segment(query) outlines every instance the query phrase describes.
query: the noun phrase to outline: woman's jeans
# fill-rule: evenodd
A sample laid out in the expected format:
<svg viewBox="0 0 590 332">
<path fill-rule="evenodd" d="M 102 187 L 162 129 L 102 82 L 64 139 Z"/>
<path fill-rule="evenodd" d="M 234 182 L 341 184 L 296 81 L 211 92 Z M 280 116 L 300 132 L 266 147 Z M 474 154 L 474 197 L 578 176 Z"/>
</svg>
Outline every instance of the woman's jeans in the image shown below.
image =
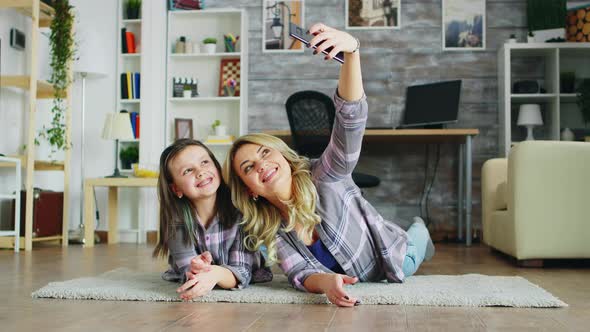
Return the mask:
<svg viewBox="0 0 590 332">
<path fill-rule="evenodd" d="M 422 222 L 414 222 L 407 231 L 408 237 L 409 237 L 408 242 L 406 256 L 403 262 L 402 269 L 406 278 L 414 274 L 423 261 L 425 256 L 427 244 L 430 238 L 428 230 Z"/>
</svg>

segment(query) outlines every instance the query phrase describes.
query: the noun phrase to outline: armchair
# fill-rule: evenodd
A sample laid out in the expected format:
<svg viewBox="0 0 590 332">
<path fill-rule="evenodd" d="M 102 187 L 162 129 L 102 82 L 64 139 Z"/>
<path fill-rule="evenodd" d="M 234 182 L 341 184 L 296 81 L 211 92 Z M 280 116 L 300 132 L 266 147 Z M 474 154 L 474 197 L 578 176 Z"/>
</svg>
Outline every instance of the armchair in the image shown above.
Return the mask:
<svg viewBox="0 0 590 332">
<path fill-rule="evenodd" d="M 590 258 L 590 144 L 581 142 L 535 141 L 524 141 L 513 147 L 507 159 L 492 159 L 485 162 L 482 169 L 482 207 L 483 241 L 491 247 L 516 258 L 525 266 L 527 260 L 535 260 L 565 258 Z"/>
</svg>

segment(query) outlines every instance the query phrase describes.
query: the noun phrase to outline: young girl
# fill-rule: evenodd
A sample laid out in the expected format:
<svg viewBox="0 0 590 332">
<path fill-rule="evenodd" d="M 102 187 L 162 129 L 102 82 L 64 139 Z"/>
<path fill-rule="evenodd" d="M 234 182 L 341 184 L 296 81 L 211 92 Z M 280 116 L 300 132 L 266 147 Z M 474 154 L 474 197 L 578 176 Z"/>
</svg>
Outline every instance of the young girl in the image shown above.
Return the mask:
<svg viewBox="0 0 590 332">
<path fill-rule="evenodd" d="M 361 195 L 361 191 L 352 180 L 351 175 L 359 156 L 368 110 L 362 84 L 358 40 L 346 33 L 317 23 L 308 30 L 313 36 L 310 46 L 319 44 L 316 54 L 329 47 L 333 47 L 326 60 L 343 50 L 345 60 L 341 67 L 338 87 L 334 100 L 337 112 L 330 143 L 319 159 L 310 161 L 298 155 L 278 138 L 263 134 L 249 134 L 238 139 L 231 148 L 224 169 L 224 177 L 230 186 L 234 203 L 243 214 L 246 247 L 252 250 L 266 244 L 269 261 L 278 261 L 293 286 L 300 290 L 325 294 L 332 303 L 341 306 L 353 306 L 360 303 L 344 291 L 343 285 L 364 281 L 377 281 L 385 279 L 391 282 L 399 282 L 414 273 L 425 258 L 429 259 L 434 251 L 428 231 L 420 218 L 414 217 L 414 223 L 407 232 L 393 223 L 385 221 L 381 216 Z"/>
<path fill-rule="evenodd" d="M 207 294 L 216 285 L 225 289 L 246 287 L 251 281 L 258 282 L 272 280 L 272 274 L 264 266 L 262 257 L 258 252 L 254 253 L 244 248 L 244 240 L 242 231 L 238 224 L 240 216 L 232 204 L 229 189 L 221 179 L 221 169 L 220 165 L 210 150 L 200 142 L 192 139 L 180 139 L 163 151 L 160 158 L 160 173 L 158 181 L 158 193 L 160 201 L 160 239 L 153 253 L 154 257 L 169 255 L 170 269 L 163 274 L 164 279 L 184 283 L 178 289 L 181 298 L 186 300 Z"/>
</svg>

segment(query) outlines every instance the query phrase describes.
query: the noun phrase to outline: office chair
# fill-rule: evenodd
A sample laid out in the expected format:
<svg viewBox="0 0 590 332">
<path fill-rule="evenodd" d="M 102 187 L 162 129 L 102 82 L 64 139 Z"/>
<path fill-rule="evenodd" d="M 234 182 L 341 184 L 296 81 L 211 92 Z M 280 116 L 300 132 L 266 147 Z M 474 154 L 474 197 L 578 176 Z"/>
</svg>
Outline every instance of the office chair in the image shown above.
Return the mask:
<svg viewBox="0 0 590 332">
<path fill-rule="evenodd" d="M 307 90 L 294 93 L 287 100 L 286 105 L 286 109 L 292 137 L 293 145 L 298 153 L 309 158 L 319 158 L 322 153 L 328 145 L 330 139 L 335 117 L 335 107 L 331 98 L 320 92 Z M 353 180 L 359 188 L 366 188 L 378 186 L 381 180 L 378 177 L 353 171 L 352 176 Z"/>
</svg>

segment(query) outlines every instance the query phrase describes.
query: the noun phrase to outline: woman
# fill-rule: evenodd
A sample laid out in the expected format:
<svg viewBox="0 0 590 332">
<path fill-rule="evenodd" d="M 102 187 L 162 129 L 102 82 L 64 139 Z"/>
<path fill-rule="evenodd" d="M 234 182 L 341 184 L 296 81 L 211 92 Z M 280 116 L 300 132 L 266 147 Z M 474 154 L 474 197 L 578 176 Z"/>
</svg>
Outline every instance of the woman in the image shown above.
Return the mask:
<svg viewBox="0 0 590 332">
<path fill-rule="evenodd" d="M 233 203 L 242 211 L 247 248 L 253 250 L 265 244 L 271 262 L 278 261 L 293 286 L 300 290 L 325 294 L 332 303 L 341 306 L 353 306 L 360 303 L 344 291 L 343 285 L 364 281 L 376 281 L 386 279 L 391 282 L 399 282 L 415 272 L 424 259 L 432 256 L 434 249 L 427 229 L 419 217 L 407 232 L 390 222 L 384 221 L 377 211 L 361 196 L 360 190 L 352 180 L 351 175 L 359 157 L 368 109 L 362 83 L 358 40 L 346 33 L 317 23 L 308 30 L 313 36 L 308 47 L 319 45 L 314 54 L 320 53 L 327 48 L 333 47 L 326 60 L 343 51 L 345 60 L 341 68 L 337 91 L 334 97 L 336 117 L 330 143 L 319 159 L 311 161 L 299 156 L 278 138 L 263 134 L 244 135 L 233 144 L 224 166 L 224 177 L 231 190 Z"/>
</svg>

